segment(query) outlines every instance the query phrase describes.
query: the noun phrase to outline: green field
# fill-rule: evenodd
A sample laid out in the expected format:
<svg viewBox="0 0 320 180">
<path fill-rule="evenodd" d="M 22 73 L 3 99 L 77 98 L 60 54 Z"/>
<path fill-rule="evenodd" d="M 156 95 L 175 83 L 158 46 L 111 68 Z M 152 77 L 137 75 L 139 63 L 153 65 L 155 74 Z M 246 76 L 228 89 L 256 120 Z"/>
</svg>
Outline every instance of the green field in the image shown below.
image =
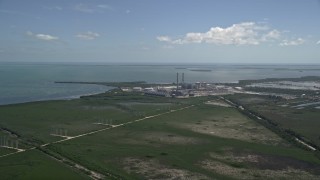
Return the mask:
<svg viewBox="0 0 320 180">
<path fill-rule="evenodd" d="M 239 94 L 237 95 L 228 96 L 229 99 L 242 105 L 264 117 L 272 121 L 277 124 L 281 127 L 285 129 L 291 130 L 297 133 L 308 140 L 312 141 L 315 145 L 320 146 L 320 135 L 319 131 L 320 123 L 320 109 L 310 108 L 299 109 L 291 107 L 301 103 L 305 100 L 298 99 L 290 100 L 284 100 L 276 98 L 272 98 L 268 96 L 246 95 L 241 95 Z"/>
<path fill-rule="evenodd" d="M 0 107 L 1 118 L 0 125 L 20 135 L 20 140 L 31 146 L 38 146 L 45 143 L 50 144 L 41 148 L 43 152 L 36 150 L 29 150 L 1 158 L 0 169 L 10 179 L 16 175 L 14 170 L 7 170 L 11 163 L 23 158 L 22 165 L 14 167 L 19 171 L 27 173 L 18 174 L 16 178 L 38 178 L 42 174 L 36 170 L 41 169 L 68 172 L 66 176 L 72 178 L 75 171 L 82 177 L 86 177 L 84 172 L 74 167 L 78 164 L 103 175 L 105 179 L 216 179 L 276 179 L 288 179 L 292 178 L 307 179 L 318 179 L 320 175 L 320 161 L 313 152 L 307 151 L 296 147 L 255 121 L 242 114 L 235 108 L 231 107 L 219 106 L 223 102 L 217 97 L 204 97 L 184 99 L 176 99 L 143 95 L 138 93 L 127 93 L 112 91 L 107 93 L 68 101 L 48 101 L 4 106 Z M 65 138 L 49 135 L 56 128 L 62 128 L 68 131 L 67 136 L 75 138 L 60 142 L 49 143 Z M 68 161 L 58 161 L 48 157 L 48 155 L 57 157 Z M 113 126 L 93 123 L 109 123 L 111 119 Z M 29 165 L 34 169 L 27 172 Z M 211 103 L 207 103 L 210 99 Z"/>
<path fill-rule="evenodd" d="M 2 157 L 0 163 L 0 167 L 1 179 L 90 179 L 83 174 L 79 174 L 69 167 L 47 156 L 36 150 L 31 150 L 31 151 L 20 153 L 6 157 Z"/>
<path fill-rule="evenodd" d="M 14 105 L 2 106 L 0 108 L 0 113 L 2 117 L 0 120 L 0 126 L 7 128 L 16 133 L 29 140 L 32 139 L 37 144 L 42 144 L 55 141 L 60 138 L 50 135 L 57 132 L 57 130 L 59 134 L 62 128 L 62 135 L 72 136 L 100 129 L 104 127 L 95 123 L 109 123 L 118 124 L 122 123 L 145 116 L 166 111 L 171 108 L 173 109 L 181 106 L 178 102 L 166 100 L 162 103 L 153 103 L 151 98 L 140 99 L 141 103 L 131 102 L 128 99 L 135 100 L 134 95 L 130 96 L 112 95 L 108 94 L 102 98 L 86 98 L 69 101 L 51 101 L 30 103 Z M 110 95 L 113 99 L 109 98 Z"/>
<path fill-rule="evenodd" d="M 181 111 L 156 118 L 132 124 L 75 140 L 51 146 L 49 148 L 57 151 L 82 164 L 87 164 L 92 168 L 104 173 L 110 173 L 123 178 L 146 178 L 165 179 L 173 177 L 180 178 L 186 177 L 196 179 L 202 178 L 206 179 L 217 178 L 252 178 L 257 177 L 266 178 L 270 172 L 273 178 L 289 178 L 300 173 L 302 178 L 316 178 L 312 173 L 319 172 L 319 160 L 315 158 L 313 154 L 293 147 L 276 135 L 247 118 L 232 108 L 213 107 L 209 105 L 200 105 L 190 109 Z M 232 119 L 233 123 L 221 124 L 223 131 L 220 131 L 216 124 L 227 121 L 226 119 Z M 285 170 L 288 166 L 292 166 L 290 173 Z M 260 162 L 251 160 L 252 157 L 262 160 Z M 275 164 L 282 164 L 277 167 L 271 167 Z M 233 132 L 238 135 L 230 136 Z M 218 130 L 216 134 L 210 132 Z M 288 164 L 282 163 L 287 160 Z M 266 139 L 260 141 L 259 138 Z M 221 167 L 225 171 L 220 171 Z"/>
</svg>

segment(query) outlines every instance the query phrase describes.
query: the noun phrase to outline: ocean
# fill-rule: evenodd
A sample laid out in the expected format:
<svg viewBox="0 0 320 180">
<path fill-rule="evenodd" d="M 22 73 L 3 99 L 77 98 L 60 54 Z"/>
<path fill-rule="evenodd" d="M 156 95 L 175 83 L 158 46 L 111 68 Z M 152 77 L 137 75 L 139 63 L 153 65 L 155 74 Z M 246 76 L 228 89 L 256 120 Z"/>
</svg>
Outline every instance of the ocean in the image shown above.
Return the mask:
<svg viewBox="0 0 320 180">
<path fill-rule="evenodd" d="M 95 94 L 107 91 L 112 87 L 97 85 L 73 84 L 58 84 L 53 82 L 58 81 L 71 81 L 104 82 L 129 81 L 145 81 L 151 83 L 171 83 L 176 81 L 176 72 L 184 73 L 185 77 L 185 82 L 193 83 L 198 81 L 202 81 L 215 83 L 219 82 L 223 83 L 226 82 L 230 83 L 245 79 L 280 78 L 308 76 L 320 76 L 320 65 L 298 65 L 246 64 L 114 64 L 92 63 L 0 63 L 0 105 L 36 101 L 60 99 L 68 99 L 77 98 L 83 95 Z"/>
</svg>

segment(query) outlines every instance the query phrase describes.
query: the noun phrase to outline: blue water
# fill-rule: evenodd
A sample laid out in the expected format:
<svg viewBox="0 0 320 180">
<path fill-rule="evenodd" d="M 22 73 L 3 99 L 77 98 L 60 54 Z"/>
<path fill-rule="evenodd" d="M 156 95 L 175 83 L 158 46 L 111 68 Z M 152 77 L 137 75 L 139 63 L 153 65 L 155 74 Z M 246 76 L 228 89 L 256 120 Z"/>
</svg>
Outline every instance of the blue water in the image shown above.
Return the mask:
<svg viewBox="0 0 320 180">
<path fill-rule="evenodd" d="M 143 81 L 155 83 L 167 83 L 176 82 L 176 72 L 185 73 L 185 82 L 195 82 L 199 81 L 214 82 L 236 82 L 243 79 L 260 79 L 265 78 L 296 77 L 307 76 L 311 75 L 316 76 L 320 76 L 320 65 L 275 65 L 241 64 L 203 64 L 199 65 L 193 64 L 171 64 L 165 65 L 161 64 L 155 65 L 133 64 L 129 65 L 123 64 L 82 63 L 41 63 L 0 63 L 0 104 L 7 104 L 54 99 L 66 99 L 75 98 L 87 94 L 93 94 L 108 91 L 110 87 L 95 85 L 63 84 L 56 84 L 55 81 L 87 81 L 94 82 L 127 81 Z M 190 71 L 195 70 L 212 70 L 210 71 Z"/>
</svg>

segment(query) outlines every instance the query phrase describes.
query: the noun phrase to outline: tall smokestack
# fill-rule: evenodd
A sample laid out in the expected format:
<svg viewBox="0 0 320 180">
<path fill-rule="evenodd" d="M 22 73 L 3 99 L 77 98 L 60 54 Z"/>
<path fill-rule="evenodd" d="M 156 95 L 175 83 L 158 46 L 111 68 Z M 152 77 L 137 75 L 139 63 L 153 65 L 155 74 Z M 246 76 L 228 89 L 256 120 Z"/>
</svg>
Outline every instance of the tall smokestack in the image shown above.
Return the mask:
<svg viewBox="0 0 320 180">
<path fill-rule="evenodd" d="M 176 82 L 177 80 L 177 88 L 176 88 L 178 91 L 179 81 L 179 73 L 177 73 Z"/>
<path fill-rule="evenodd" d="M 184 84 L 184 73 L 182 73 L 182 84 Z"/>
</svg>

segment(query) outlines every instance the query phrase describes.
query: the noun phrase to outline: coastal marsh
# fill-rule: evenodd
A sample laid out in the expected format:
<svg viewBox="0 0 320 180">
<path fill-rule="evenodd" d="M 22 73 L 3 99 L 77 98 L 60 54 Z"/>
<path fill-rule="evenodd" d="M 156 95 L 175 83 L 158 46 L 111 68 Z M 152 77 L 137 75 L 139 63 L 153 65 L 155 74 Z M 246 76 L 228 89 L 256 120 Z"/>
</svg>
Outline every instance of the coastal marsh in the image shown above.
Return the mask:
<svg viewBox="0 0 320 180">
<path fill-rule="evenodd" d="M 271 131 L 239 112 L 236 108 L 227 106 L 220 106 L 216 104 L 207 104 L 208 101 L 222 103 L 220 97 L 204 97 L 184 99 L 176 99 L 148 96 L 135 93 L 118 93 L 112 97 L 111 92 L 103 94 L 85 97 L 80 99 L 65 101 L 48 101 L 5 106 L 1 106 L 0 110 L 5 116 L 1 122 L 21 136 L 21 139 L 34 145 L 40 145 L 45 142 L 50 143 L 41 147 L 42 151 L 51 152 L 63 158 L 69 159 L 72 164 L 78 164 L 111 179 L 182 179 L 186 178 L 195 179 L 231 179 L 238 177 L 253 179 L 257 177 L 262 178 L 292 178 L 299 172 L 303 172 L 303 177 L 319 177 L 320 160 L 312 153 L 298 148 L 290 144 Z M 273 159 L 253 157 L 277 157 L 290 159 L 288 164 L 284 165 L 282 169 L 276 170 L 270 167 L 256 168 L 247 157 L 251 157 L 260 164 Z M 56 125 L 63 125 L 74 138 L 50 136 L 47 128 Z M 106 124 L 94 124 L 94 122 L 106 123 L 98 119 L 113 119 L 113 126 Z M 8 157 L 19 158 L 23 153 L 38 152 L 34 150 L 29 150 Z M 291 168 L 295 164 L 302 165 L 306 164 L 313 168 L 309 170 L 298 166 Z M 21 119 L 25 119 L 19 126 Z"/>
</svg>

